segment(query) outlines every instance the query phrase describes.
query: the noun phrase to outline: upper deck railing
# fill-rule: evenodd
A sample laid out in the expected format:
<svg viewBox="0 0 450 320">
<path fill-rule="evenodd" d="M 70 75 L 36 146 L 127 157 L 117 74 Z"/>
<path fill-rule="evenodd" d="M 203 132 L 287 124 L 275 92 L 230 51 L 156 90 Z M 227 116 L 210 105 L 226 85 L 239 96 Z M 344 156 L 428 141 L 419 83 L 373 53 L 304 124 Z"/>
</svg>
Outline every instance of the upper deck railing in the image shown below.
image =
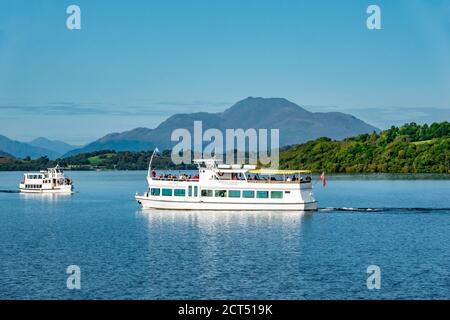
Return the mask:
<svg viewBox="0 0 450 320">
<path fill-rule="evenodd" d="M 244 179 L 219 179 L 213 181 L 239 181 L 251 183 L 262 183 L 285 184 L 296 184 L 309 183 L 313 180 L 310 179 L 292 180 L 288 180 L 266 179 L 257 179 L 259 180 L 251 179 L 246 180 Z M 150 179 L 159 181 L 182 182 L 199 182 L 199 178 L 193 179 L 195 178 L 186 178 L 186 179 L 175 177 L 169 177 L 165 178 L 159 177 L 153 177 Z"/>
<path fill-rule="evenodd" d="M 165 181 L 182 182 L 197 182 L 199 181 L 198 177 L 197 179 L 189 178 L 191 179 L 185 179 L 174 177 L 176 178 L 167 178 L 155 177 L 151 177 L 152 180 Z"/>
</svg>

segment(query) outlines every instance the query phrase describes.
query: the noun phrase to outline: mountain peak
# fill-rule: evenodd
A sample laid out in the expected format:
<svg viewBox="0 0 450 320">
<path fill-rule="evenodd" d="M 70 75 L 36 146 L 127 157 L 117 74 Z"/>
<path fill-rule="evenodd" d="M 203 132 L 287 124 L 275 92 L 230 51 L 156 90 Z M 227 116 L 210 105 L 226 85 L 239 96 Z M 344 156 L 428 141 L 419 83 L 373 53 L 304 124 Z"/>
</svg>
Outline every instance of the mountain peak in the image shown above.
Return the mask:
<svg viewBox="0 0 450 320">
<path fill-rule="evenodd" d="M 223 112 L 222 119 L 225 127 L 234 128 L 238 122 L 240 123 L 242 128 L 281 128 L 280 124 L 281 124 L 291 118 L 308 118 L 313 114 L 294 103 L 284 98 L 275 98 L 249 97 L 236 103 L 231 107 Z"/>
<path fill-rule="evenodd" d="M 298 105 L 284 98 L 274 98 L 252 97 L 248 97 L 236 103 L 223 113 L 238 112 L 248 111 L 257 112 L 261 112 L 288 111 L 286 110 L 297 112 L 309 112 L 304 109 Z"/>
<path fill-rule="evenodd" d="M 171 148 L 175 144 L 171 139 L 171 135 L 174 130 L 182 128 L 187 129 L 192 134 L 194 121 L 202 121 L 203 130 L 210 128 L 215 128 L 223 132 L 227 129 L 279 129 L 280 137 L 280 146 L 296 144 L 322 137 L 328 137 L 334 139 L 341 139 L 363 133 L 371 133 L 378 129 L 350 115 L 342 113 L 313 113 L 284 98 L 246 97 L 221 113 L 209 113 L 205 112 L 174 114 L 154 129 L 139 128 L 132 130 L 103 137 L 78 150 L 74 150 L 70 155 L 86 152 L 102 150 L 130 151 L 147 150 L 157 147 L 162 150 Z"/>
<path fill-rule="evenodd" d="M 19 158 L 23 158 L 29 156 L 32 158 L 37 158 L 43 156 L 47 156 L 50 158 L 55 158 L 61 155 L 55 152 L 55 151 L 40 147 L 10 139 L 8 137 L 0 135 L 0 150 L 13 156 Z"/>
<path fill-rule="evenodd" d="M 71 145 L 59 140 L 51 140 L 43 137 L 39 137 L 27 143 L 30 145 L 48 150 L 52 151 L 56 154 L 61 155 L 67 152 L 76 148 L 77 148 L 77 146 Z"/>
</svg>

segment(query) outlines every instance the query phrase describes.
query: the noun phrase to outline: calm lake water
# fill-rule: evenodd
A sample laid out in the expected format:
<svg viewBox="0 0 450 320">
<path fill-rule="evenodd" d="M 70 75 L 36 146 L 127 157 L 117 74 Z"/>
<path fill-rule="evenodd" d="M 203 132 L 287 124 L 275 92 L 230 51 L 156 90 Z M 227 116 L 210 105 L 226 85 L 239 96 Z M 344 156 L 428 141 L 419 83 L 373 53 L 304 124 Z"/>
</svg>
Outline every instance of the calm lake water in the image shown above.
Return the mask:
<svg viewBox="0 0 450 320">
<path fill-rule="evenodd" d="M 136 191 L 142 192 L 146 189 L 145 172 L 67 172 L 75 181 L 77 193 L 71 196 L 24 195 L 3 192 L 16 189 L 21 177 L 21 172 L 0 172 L 0 285 L 0 299 L 420 299 L 450 299 L 450 181 L 438 176 L 329 176 L 326 189 L 317 182 L 315 191 L 321 210 L 312 214 L 272 212 L 192 212 L 142 211 L 133 198 Z M 81 269 L 81 290 L 69 290 L 66 286 L 66 267 L 77 264 Z M 367 268 L 370 264 L 381 267 L 381 290 L 367 289 Z"/>
</svg>

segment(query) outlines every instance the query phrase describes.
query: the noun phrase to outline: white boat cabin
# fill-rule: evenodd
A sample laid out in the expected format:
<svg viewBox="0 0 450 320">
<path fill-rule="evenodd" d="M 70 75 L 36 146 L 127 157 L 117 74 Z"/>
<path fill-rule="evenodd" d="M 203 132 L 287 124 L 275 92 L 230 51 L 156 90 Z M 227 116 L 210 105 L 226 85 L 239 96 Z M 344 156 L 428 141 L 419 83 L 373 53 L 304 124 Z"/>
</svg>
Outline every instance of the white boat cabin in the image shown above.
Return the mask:
<svg viewBox="0 0 450 320">
<path fill-rule="evenodd" d="M 158 176 L 154 169 L 149 170 L 148 177 L 149 190 L 142 196 L 136 195 L 136 199 L 145 207 L 153 208 L 209 210 L 316 210 L 317 204 L 312 193 L 311 172 L 306 170 L 258 170 L 252 165 L 225 165 L 214 159 L 201 159 L 193 161 L 198 165 L 198 174 L 190 175 L 185 173 L 177 175 L 163 173 Z"/>
</svg>

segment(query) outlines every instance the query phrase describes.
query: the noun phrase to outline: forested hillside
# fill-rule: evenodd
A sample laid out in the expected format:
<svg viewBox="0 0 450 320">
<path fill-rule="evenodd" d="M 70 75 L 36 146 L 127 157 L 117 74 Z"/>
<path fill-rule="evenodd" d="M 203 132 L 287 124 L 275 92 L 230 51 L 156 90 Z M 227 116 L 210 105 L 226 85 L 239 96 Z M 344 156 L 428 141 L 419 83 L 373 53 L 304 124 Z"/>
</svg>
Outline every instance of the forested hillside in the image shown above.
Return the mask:
<svg viewBox="0 0 450 320">
<path fill-rule="evenodd" d="M 448 173 L 450 168 L 450 122 L 443 122 L 430 125 L 418 125 L 414 123 L 407 124 L 399 128 L 393 127 L 380 133 L 364 134 L 338 141 L 327 138 L 322 138 L 302 144 L 290 147 L 280 154 L 280 168 L 287 169 L 307 168 L 317 172 L 323 171 L 330 172 L 361 173 L 365 172 L 408 173 Z"/>
</svg>

